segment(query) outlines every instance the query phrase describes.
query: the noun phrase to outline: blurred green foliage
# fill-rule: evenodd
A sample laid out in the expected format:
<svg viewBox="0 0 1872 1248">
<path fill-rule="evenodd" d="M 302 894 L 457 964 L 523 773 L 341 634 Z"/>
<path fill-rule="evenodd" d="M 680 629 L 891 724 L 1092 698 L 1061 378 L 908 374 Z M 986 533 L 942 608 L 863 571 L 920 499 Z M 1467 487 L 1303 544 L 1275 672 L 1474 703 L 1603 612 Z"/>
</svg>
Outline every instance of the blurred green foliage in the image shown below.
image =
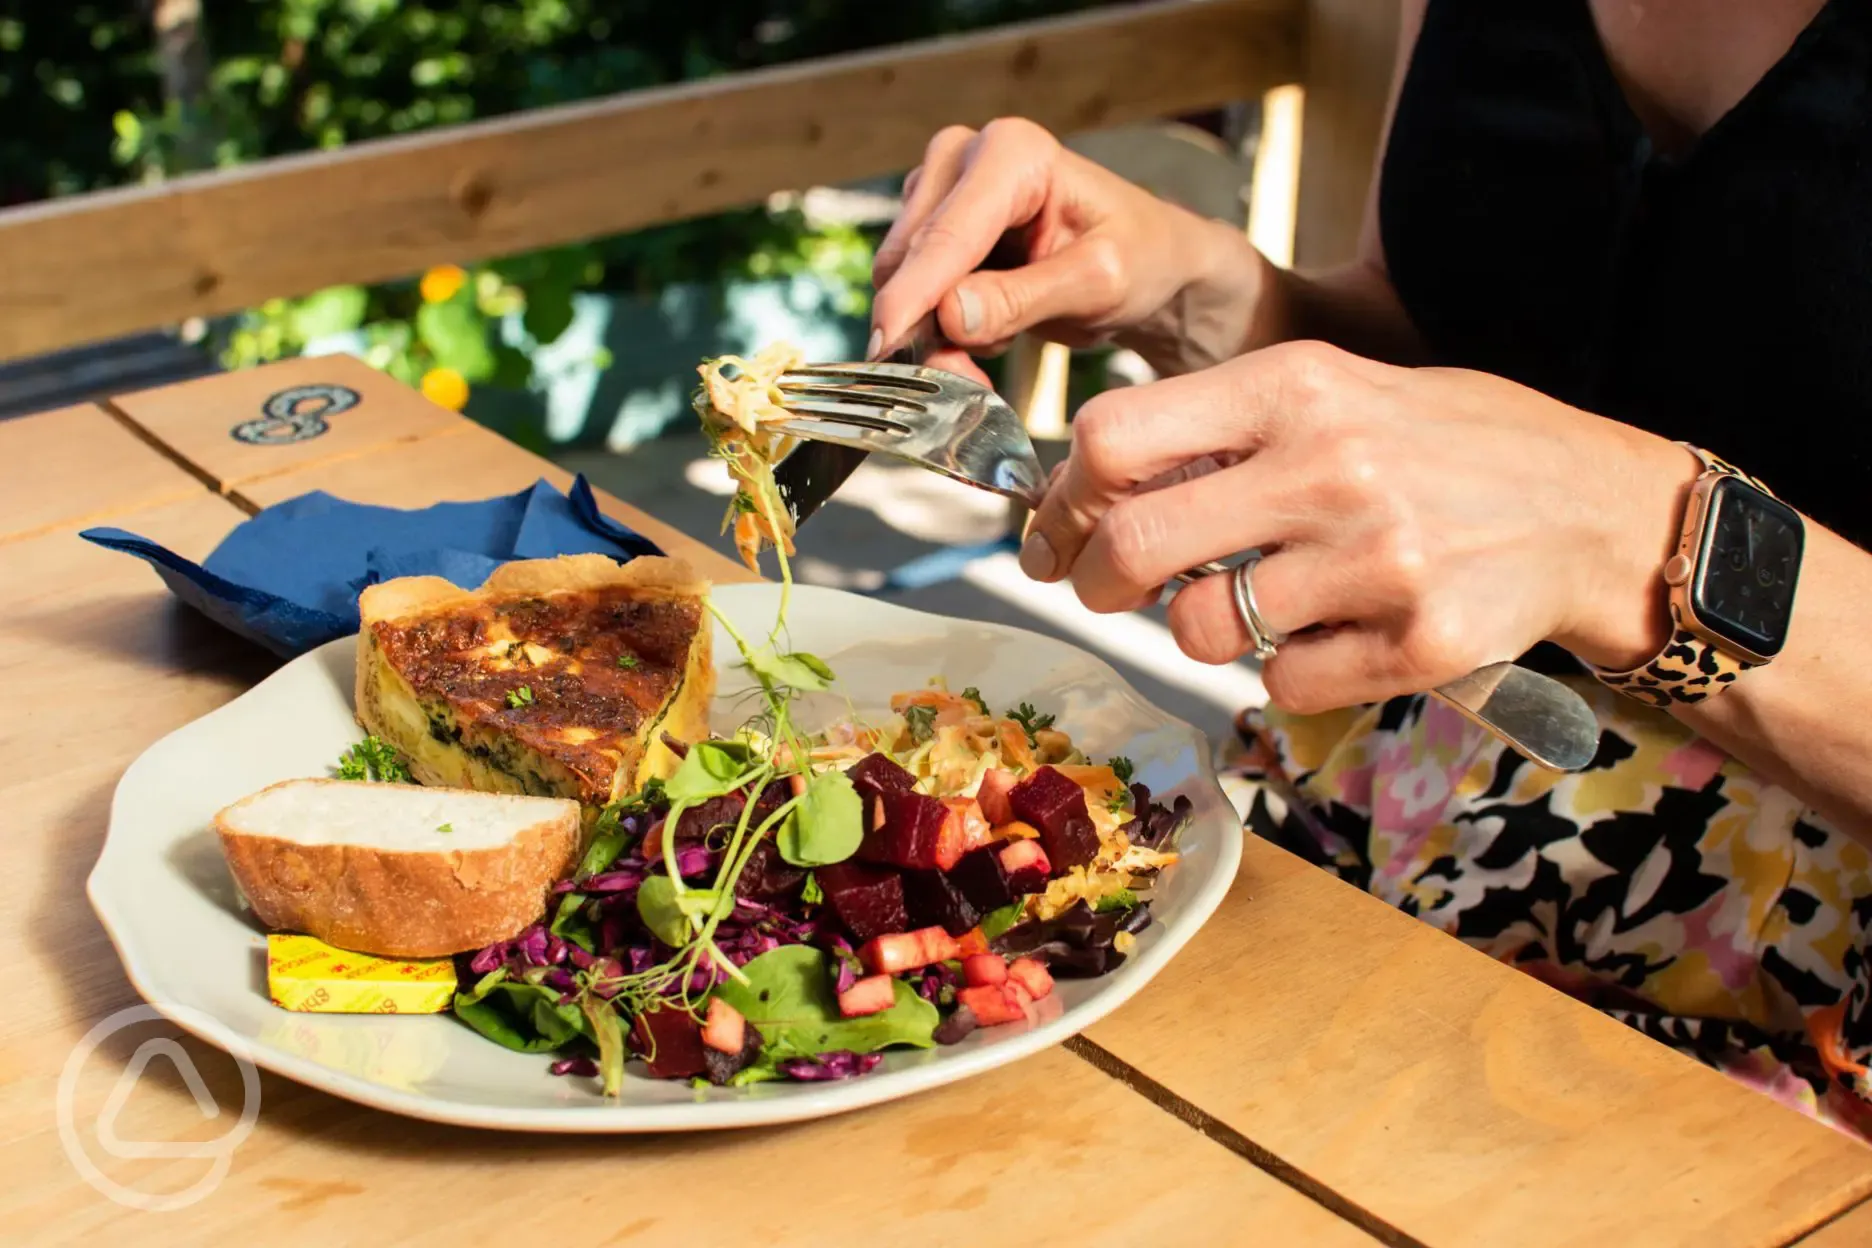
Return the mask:
<svg viewBox="0 0 1872 1248">
<path fill-rule="evenodd" d="M 166 97 L 146 0 L 110 0 L 56 6 L 41 0 L 0 0 L 0 205 L 176 174 L 195 151 L 225 166 L 615 93 L 1090 7 L 1086 0 L 463 0 L 203 0 L 209 69 L 200 96 L 185 107 Z M 523 387 L 533 383 L 531 351 L 564 332 L 576 291 L 650 292 L 674 283 L 811 273 L 830 283 L 850 310 L 862 311 L 874 238 L 850 226 L 812 227 L 796 209 L 761 206 L 476 266 L 449 298 L 425 303 L 417 278 L 375 287 L 340 287 L 251 309 L 221 335 L 227 364 L 241 366 L 290 355 L 327 333 L 362 331 L 372 362 L 413 383 L 439 367 L 474 385 Z M 494 325 L 509 312 L 523 312 L 527 335 L 518 347 L 502 343 Z M 629 162 L 629 151 L 594 156 Z"/>
</svg>

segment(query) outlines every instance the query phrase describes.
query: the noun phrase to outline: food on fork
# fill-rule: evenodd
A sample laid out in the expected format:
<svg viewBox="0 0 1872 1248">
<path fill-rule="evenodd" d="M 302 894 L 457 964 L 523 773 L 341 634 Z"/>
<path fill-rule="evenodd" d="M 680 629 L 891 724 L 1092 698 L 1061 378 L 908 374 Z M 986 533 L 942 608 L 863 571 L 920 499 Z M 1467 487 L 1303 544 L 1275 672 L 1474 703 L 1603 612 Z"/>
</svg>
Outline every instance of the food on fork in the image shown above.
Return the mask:
<svg viewBox="0 0 1872 1248">
<path fill-rule="evenodd" d="M 568 800 L 324 779 L 298 779 L 272 785 L 220 811 L 214 821 L 230 870 L 258 918 L 270 929 L 307 934 L 339 949 L 393 958 L 427 958 L 453 954 L 514 936 L 541 916 L 549 887 L 577 863 L 581 830 L 580 807 Z"/>
<path fill-rule="evenodd" d="M 796 441 L 766 427 L 791 417 L 781 404 L 780 375 L 805 363 L 801 351 L 787 344 L 775 344 L 746 359 L 730 355 L 706 361 L 698 369 L 703 382 L 693 401 L 715 457 L 725 461 L 737 488 L 723 523 L 724 532 L 732 527 L 736 549 L 750 570 L 758 571 L 758 555 L 769 543 L 778 546 L 785 557 L 795 553 L 793 522 L 774 481 L 773 466 Z"/>
<path fill-rule="evenodd" d="M 358 718 L 366 730 L 395 749 L 421 784 L 572 798 L 593 811 L 674 770 L 677 758 L 667 741 L 688 742 L 704 737 L 715 677 L 705 607 L 707 583 L 679 560 L 643 556 L 623 565 L 596 554 L 509 563 L 496 570 L 479 589 L 467 592 L 438 577 L 401 578 L 366 588 L 361 596 L 356 696 Z"/>
</svg>

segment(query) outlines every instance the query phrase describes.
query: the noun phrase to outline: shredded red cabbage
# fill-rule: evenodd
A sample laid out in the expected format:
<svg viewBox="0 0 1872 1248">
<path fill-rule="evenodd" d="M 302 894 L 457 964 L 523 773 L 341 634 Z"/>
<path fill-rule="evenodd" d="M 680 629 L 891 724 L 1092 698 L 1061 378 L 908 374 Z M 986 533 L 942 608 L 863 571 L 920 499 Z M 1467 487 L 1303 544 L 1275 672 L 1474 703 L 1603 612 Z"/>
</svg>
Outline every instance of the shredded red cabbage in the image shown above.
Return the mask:
<svg viewBox="0 0 1872 1248">
<path fill-rule="evenodd" d="M 882 1054 L 858 1054 L 847 1049 L 820 1053 L 816 1058 L 799 1058 L 785 1059 L 777 1063 L 776 1069 L 786 1078 L 808 1082 L 840 1080 L 866 1074 L 883 1061 Z"/>
</svg>

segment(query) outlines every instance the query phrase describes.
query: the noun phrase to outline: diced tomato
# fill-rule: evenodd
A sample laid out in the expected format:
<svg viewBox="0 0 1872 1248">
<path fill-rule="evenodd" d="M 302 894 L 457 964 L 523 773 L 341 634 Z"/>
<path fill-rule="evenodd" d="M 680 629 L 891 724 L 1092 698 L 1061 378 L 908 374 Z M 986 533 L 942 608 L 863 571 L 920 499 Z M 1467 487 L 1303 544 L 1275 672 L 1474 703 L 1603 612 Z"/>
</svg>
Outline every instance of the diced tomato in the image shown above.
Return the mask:
<svg viewBox="0 0 1872 1248">
<path fill-rule="evenodd" d="M 988 953 L 990 948 L 989 943 L 979 927 L 972 929 L 957 940 L 958 955 L 964 958 L 975 955 Z"/>
<path fill-rule="evenodd" d="M 1022 986 L 1035 1001 L 1046 998 L 1053 989 L 1053 979 L 1044 965 L 1032 958 L 1020 957 L 1007 966 L 1007 976 Z M 965 975 L 968 966 L 965 961 Z"/>
<path fill-rule="evenodd" d="M 958 960 L 961 955 L 958 939 L 949 935 L 947 931 L 938 925 L 922 929 L 917 933 L 924 943 L 924 950 L 927 959 L 924 965 L 929 965 L 937 962 Z"/>
<path fill-rule="evenodd" d="M 1009 966 L 1001 956 L 991 953 L 982 953 L 963 957 L 962 963 L 963 976 L 970 987 L 1001 985 L 1009 979 Z"/>
<path fill-rule="evenodd" d="M 739 1055 L 744 1045 L 746 1022 L 744 1016 L 724 999 L 712 998 L 709 1003 L 702 1031 L 702 1044 L 720 1052 Z"/>
<path fill-rule="evenodd" d="M 1014 815 L 1008 794 L 1018 781 L 1018 776 L 1012 771 L 992 767 L 983 775 L 976 798 L 983 814 L 992 826 L 999 827 L 1014 821 Z"/>
<path fill-rule="evenodd" d="M 970 1009 L 981 1026 L 986 1027 L 1022 1021 L 1026 1018 L 1023 1008 L 1006 990 L 1006 984 L 963 988 L 957 995 L 957 1001 Z"/>
<path fill-rule="evenodd" d="M 874 974 L 892 975 L 956 958 L 959 952 L 956 940 L 938 925 L 911 932 L 881 935 L 861 947 L 857 952 L 862 964 Z"/>
<path fill-rule="evenodd" d="M 1020 870 L 1027 868 L 1038 870 L 1043 876 L 1051 876 L 1051 866 L 1044 849 L 1037 839 L 1022 839 L 1013 841 L 1000 852 L 1000 860 L 1004 870 L 1011 875 Z"/>
<path fill-rule="evenodd" d="M 936 864 L 939 869 L 948 870 L 968 852 L 994 840 L 993 829 L 975 800 L 964 798 L 942 799 L 948 815 L 938 836 L 936 851 Z"/>
<path fill-rule="evenodd" d="M 879 973 L 857 980 L 849 989 L 838 995 L 838 1003 L 841 1015 L 848 1018 L 865 1016 L 883 1011 L 891 1007 L 895 999 L 894 982 L 891 975 Z"/>
</svg>

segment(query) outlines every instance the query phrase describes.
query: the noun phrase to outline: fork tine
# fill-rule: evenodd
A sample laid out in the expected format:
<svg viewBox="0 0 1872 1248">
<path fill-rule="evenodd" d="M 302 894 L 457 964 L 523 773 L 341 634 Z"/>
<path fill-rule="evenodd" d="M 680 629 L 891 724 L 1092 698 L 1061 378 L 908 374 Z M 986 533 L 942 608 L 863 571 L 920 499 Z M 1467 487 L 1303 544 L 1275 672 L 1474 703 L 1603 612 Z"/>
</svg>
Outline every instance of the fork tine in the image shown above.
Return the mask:
<svg viewBox="0 0 1872 1248">
<path fill-rule="evenodd" d="M 924 371 L 920 366 L 888 363 L 862 364 L 833 363 L 803 365 L 782 375 L 781 383 L 784 388 L 790 381 L 810 383 L 809 379 L 830 377 L 883 387 L 907 389 L 928 394 L 941 393 L 940 384 L 924 375 Z"/>
<path fill-rule="evenodd" d="M 832 392 L 828 397 L 797 402 L 789 401 L 785 406 L 789 414 L 805 419 L 800 423 L 809 423 L 815 419 L 823 419 L 842 424 L 889 433 L 908 434 L 912 427 L 900 421 L 891 419 L 888 414 L 894 407 L 865 403 L 844 402 L 838 392 Z M 781 422 L 782 428 L 794 422 Z"/>
<path fill-rule="evenodd" d="M 784 405 L 790 410 L 797 410 L 798 401 L 819 398 L 858 404 L 869 404 L 882 411 L 896 410 L 924 414 L 929 410 L 926 403 L 899 393 L 888 393 L 862 388 L 855 384 L 842 386 L 788 383 L 781 386 L 785 397 Z"/>
</svg>

